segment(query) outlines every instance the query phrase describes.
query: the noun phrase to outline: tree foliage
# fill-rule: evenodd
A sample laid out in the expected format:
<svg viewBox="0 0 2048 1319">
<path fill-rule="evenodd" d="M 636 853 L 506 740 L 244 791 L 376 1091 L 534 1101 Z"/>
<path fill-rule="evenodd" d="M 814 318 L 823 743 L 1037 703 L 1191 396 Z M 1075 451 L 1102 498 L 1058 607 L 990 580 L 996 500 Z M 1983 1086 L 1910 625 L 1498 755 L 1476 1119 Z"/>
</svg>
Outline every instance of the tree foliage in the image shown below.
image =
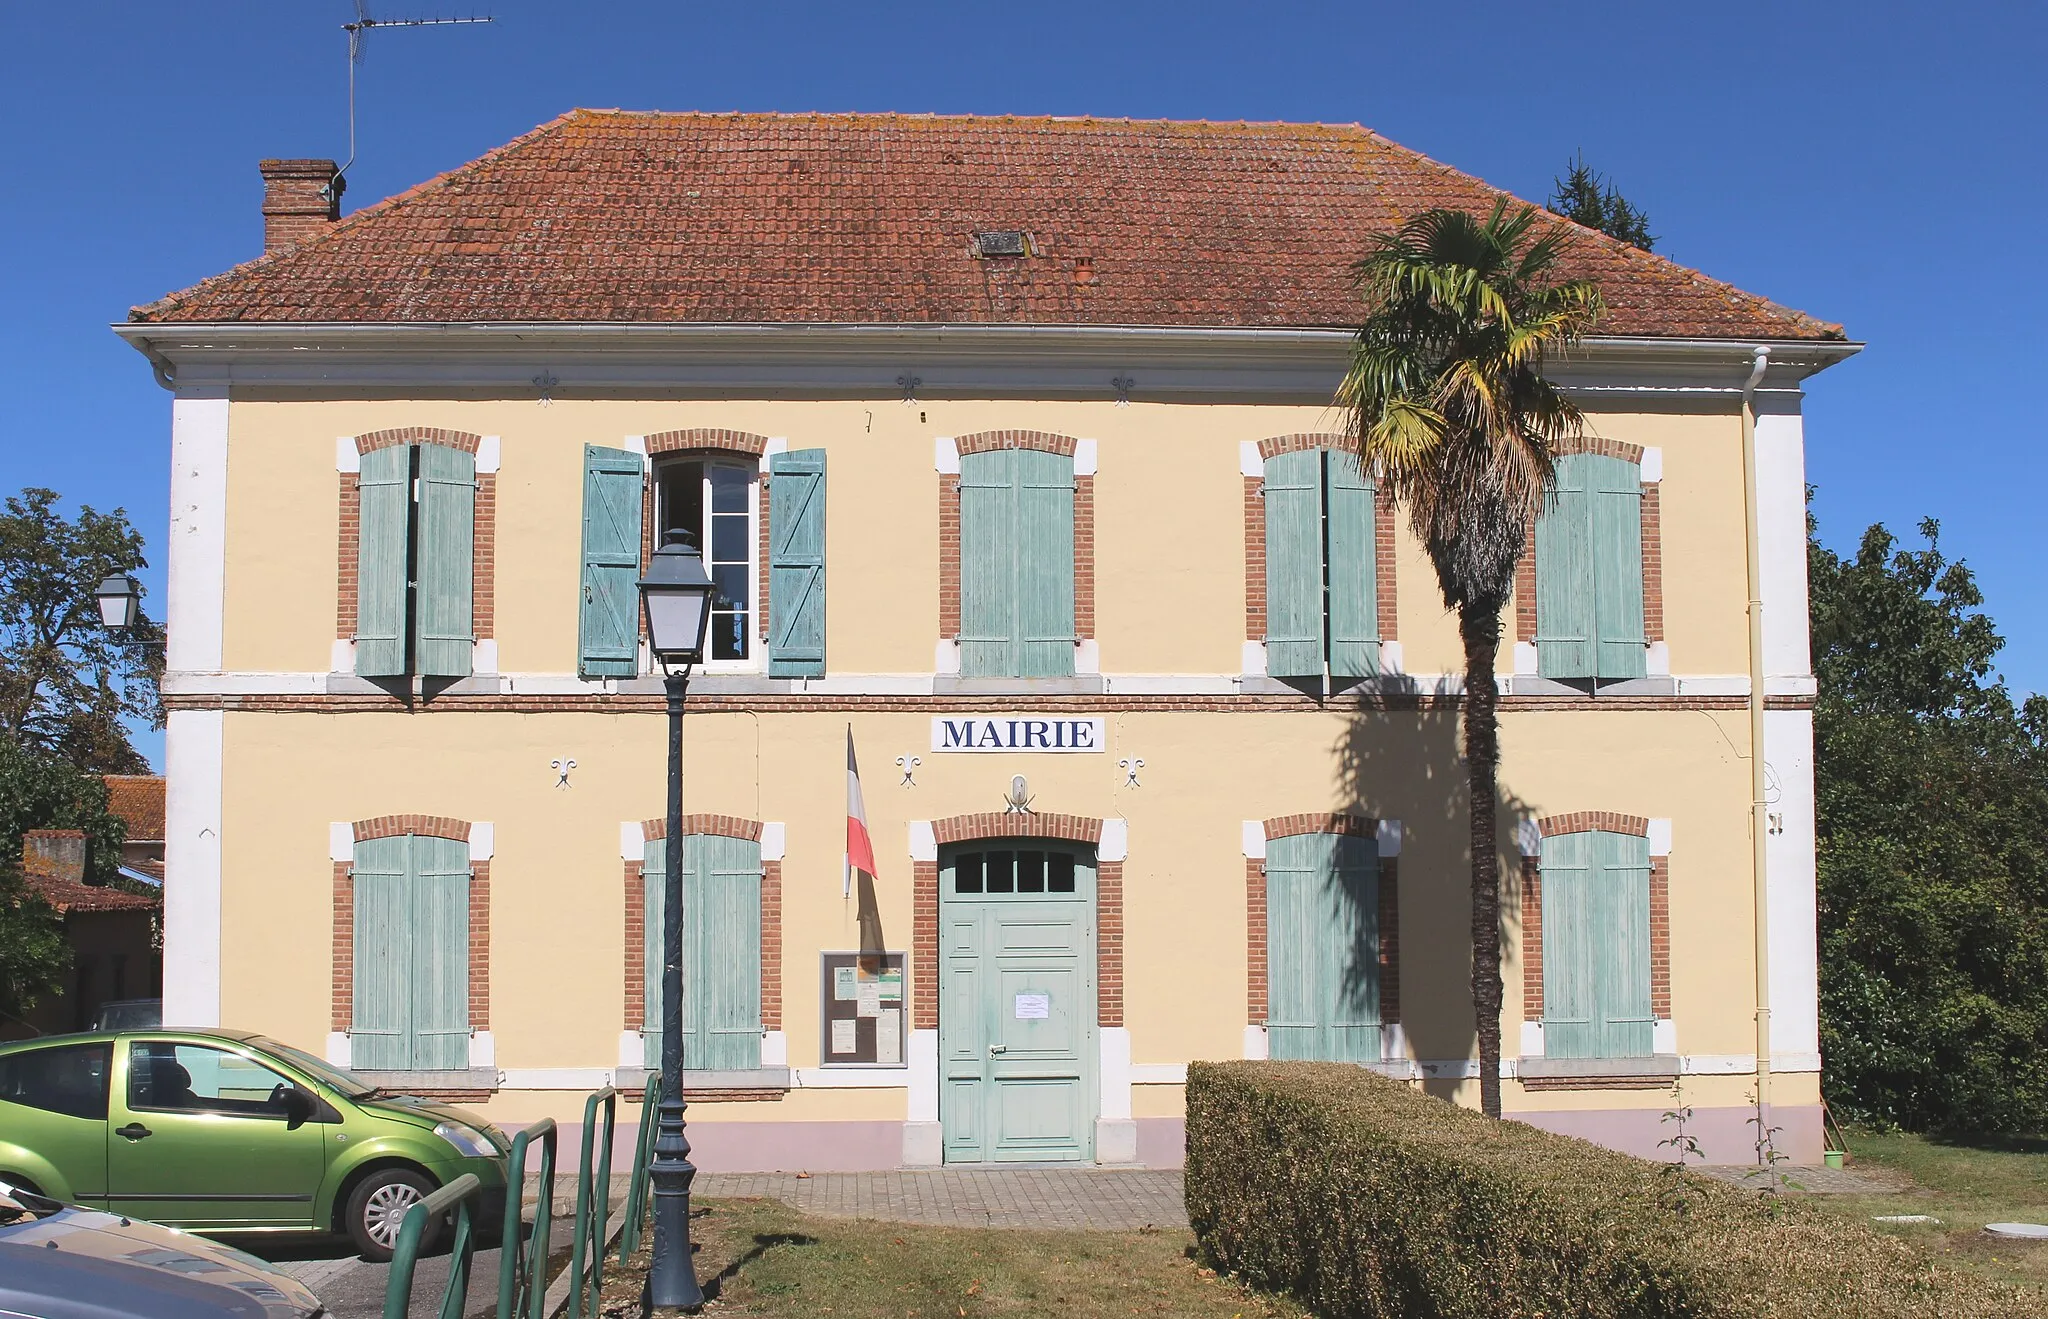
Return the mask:
<svg viewBox="0 0 2048 1319">
<path fill-rule="evenodd" d="M 2012 1131 L 2048 1129 L 2048 698 L 2033 695 L 2017 705 L 1991 664 L 2002 644 L 1969 568 L 1941 553 L 1935 521 L 1920 524 L 1925 549 L 1901 548 L 1883 525 L 1870 526 L 1853 556 L 1839 556 L 1814 541 L 1810 549 L 1813 636 L 1819 697 L 1816 716 L 1822 1014 L 1826 1094 L 1838 1113 L 1914 1129 Z"/>
<path fill-rule="evenodd" d="M 1629 202 L 1607 178 L 1590 168 L 1581 154 L 1571 162 L 1564 176 L 1554 178 L 1549 208 L 1558 214 L 1644 251 L 1652 250 L 1657 237 L 1649 232 L 1647 215 Z"/>
<path fill-rule="evenodd" d="M 0 732 L 0 1012 L 16 1016 L 47 994 L 57 992 L 71 958 L 60 915 L 24 881 L 20 867 L 24 834 L 31 829 L 78 829 L 87 835 L 87 877 L 104 883 L 115 879 L 125 832 L 124 824 L 109 811 L 106 781 L 42 749 L 25 745 L 7 732 Z"/>
<path fill-rule="evenodd" d="M 1500 1117 L 1499 1053 L 1503 991 L 1500 972 L 1499 859 L 1495 815 L 1499 758 L 1496 665 L 1501 617 L 1528 532 L 1554 481 L 1553 454 L 1558 443 L 1582 432 L 1580 411 L 1543 376 L 1546 354 L 1567 348 L 1594 326 L 1603 305 L 1590 281 L 1555 279 L 1560 234 L 1537 232 L 1539 213 L 1528 207 L 1511 212 L 1504 198 L 1484 220 L 1456 210 L 1428 210 L 1375 241 L 1354 268 L 1355 281 L 1371 308 L 1355 338 L 1351 364 L 1338 395 L 1364 456 L 1379 468 L 1432 559 L 1444 601 L 1458 613 L 1465 666 L 1464 748 L 1470 789 L 1472 986 L 1483 1110 Z"/>
<path fill-rule="evenodd" d="M 111 637 L 100 623 L 93 592 L 102 578 L 144 567 L 143 542 L 121 509 L 103 514 L 83 505 L 74 519 L 59 512 L 55 491 L 30 487 L 7 499 L 0 517 L 0 734 L 57 756 L 82 769 L 111 773 L 148 773 L 147 761 L 131 746 L 122 721 L 127 718 L 161 722 L 157 682 L 161 667 L 161 649 L 139 643 L 160 636 L 152 625 L 138 629 L 142 636 L 126 642 Z"/>
</svg>

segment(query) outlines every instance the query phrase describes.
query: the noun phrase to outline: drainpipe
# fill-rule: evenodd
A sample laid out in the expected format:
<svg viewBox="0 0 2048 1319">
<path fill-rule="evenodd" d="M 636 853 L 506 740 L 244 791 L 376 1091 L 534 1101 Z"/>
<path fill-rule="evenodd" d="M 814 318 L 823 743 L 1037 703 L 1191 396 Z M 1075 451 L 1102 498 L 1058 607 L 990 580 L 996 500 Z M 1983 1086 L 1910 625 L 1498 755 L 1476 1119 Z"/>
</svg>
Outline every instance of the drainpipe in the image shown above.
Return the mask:
<svg viewBox="0 0 2048 1319">
<path fill-rule="evenodd" d="M 1741 427 L 1746 513 L 1746 551 L 1748 598 L 1749 723 L 1752 801 L 1751 816 L 1754 924 L 1757 1160 L 1764 1163 L 1764 1140 L 1769 1131 L 1771 1068 L 1771 1013 L 1769 988 L 1766 766 L 1764 758 L 1765 680 L 1758 464 L 1754 391 L 1767 370 L 1770 348 L 1758 345 L 1754 351 L 1752 370 L 1742 387 Z"/>
</svg>

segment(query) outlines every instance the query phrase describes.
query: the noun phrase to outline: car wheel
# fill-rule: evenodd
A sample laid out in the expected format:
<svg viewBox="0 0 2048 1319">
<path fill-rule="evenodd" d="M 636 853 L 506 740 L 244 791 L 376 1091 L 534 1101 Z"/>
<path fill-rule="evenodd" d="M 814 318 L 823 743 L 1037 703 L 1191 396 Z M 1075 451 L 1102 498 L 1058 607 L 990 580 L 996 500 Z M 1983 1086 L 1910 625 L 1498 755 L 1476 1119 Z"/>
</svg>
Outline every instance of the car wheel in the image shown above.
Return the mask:
<svg viewBox="0 0 2048 1319">
<path fill-rule="evenodd" d="M 345 1226 L 350 1237 L 363 1256 L 373 1262 L 386 1262 L 392 1257 L 407 1212 L 437 1188 L 427 1176 L 414 1170 L 394 1167 L 375 1171 L 358 1183 L 349 1197 L 345 1212 Z M 427 1224 L 421 1242 L 422 1252 L 433 1246 L 441 1233 L 438 1217 Z"/>
</svg>

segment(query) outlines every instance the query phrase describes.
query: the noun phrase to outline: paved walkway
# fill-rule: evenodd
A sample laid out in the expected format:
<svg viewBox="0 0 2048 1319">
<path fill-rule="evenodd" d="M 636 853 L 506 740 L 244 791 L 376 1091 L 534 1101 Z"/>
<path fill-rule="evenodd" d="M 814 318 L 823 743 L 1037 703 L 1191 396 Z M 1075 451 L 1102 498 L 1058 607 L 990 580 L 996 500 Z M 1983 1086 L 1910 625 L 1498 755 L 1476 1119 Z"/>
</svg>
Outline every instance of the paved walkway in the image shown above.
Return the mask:
<svg viewBox="0 0 2048 1319">
<path fill-rule="evenodd" d="M 1177 1170 L 1074 1168 L 951 1168 L 924 1171 L 794 1174 L 699 1174 L 693 1193 L 714 1198 L 761 1197 L 778 1199 L 806 1213 L 959 1227 L 1055 1228 L 1129 1230 L 1145 1227 L 1186 1228 L 1187 1222 L 1182 1196 L 1182 1173 Z"/>
</svg>

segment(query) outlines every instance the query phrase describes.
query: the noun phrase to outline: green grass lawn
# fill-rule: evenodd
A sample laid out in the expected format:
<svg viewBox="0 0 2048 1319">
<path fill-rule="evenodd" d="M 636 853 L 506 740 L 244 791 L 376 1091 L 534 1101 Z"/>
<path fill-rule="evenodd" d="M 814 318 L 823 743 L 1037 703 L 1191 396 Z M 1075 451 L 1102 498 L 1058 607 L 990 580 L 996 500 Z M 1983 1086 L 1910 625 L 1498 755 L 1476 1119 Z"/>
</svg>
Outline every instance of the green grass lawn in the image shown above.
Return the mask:
<svg viewBox="0 0 2048 1319">
<path fill-rule="evenodd" d="M 1166 1315 L 1213 1319 L 1303 1319 L 1306 1312 L 1285 1301 L 1250 1292 L 1191 1260 L 1192 1234 L 1183 1228 L 1129 1232 L 959 1229 L 808 1216 L 770 1200 L 698 1200 L 692 1222 L 699 1278 L 713 1300 L 706 1314 L 782 1317 L 831 1315 L 838 1319 L 970 1319 L 985 1316 L 1070 1316 L 1074 1319 Z M 607 1279 L 601 1314 L 638 1316 L 646 1248 Z"/>
<path fill-rule="evenodd" d="M 2004 1221 L 2048 1223 L 2048 1138 L 2014 1138 L 1959 1142 L 1914 1135 L 1850 1130 L 1851 1170 L 1896 1177 L 1900 1188 L 1884 1194 L 1813 1196 L 1815 1205 L 1904 1238 L 1953 1265 L 2006 1280 L 2048 1285 L 2048 1243 L 1998 1240 L 1981 1232 L 1986 1223 Z M 1871 1222 L 1877 1215 L 1924 1214 L 1941 1219 L 1939 1225 L 1890 1225 Z"/>
</svg>

